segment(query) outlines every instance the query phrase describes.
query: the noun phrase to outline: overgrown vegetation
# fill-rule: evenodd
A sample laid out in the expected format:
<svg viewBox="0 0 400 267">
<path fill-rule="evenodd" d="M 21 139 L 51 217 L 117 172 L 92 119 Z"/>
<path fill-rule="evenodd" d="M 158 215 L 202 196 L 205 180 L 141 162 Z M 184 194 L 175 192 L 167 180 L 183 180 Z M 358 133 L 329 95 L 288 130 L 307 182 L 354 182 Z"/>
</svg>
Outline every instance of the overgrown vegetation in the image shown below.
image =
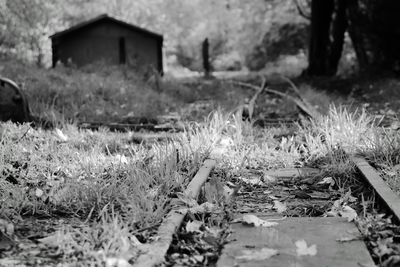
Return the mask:
<svg viewBox="0 0 400 267">
<path fill-rule="evenodd" d="M 170 94 L 158 91 L 134 70 L 127 67 L 115 67 L 97 66 L 92 70 L 89 66 L 84 70 L 80 70 L 60 67 L 49 70 L 37 68 L 9 60 L 4 60 L 2 68 L 2 75 L 18 82 L 27 95 L 33 113 L 46 117 L 56 122 L 69 121 L 69 122 L 94 120 L 99 121 L 119 121 L 125 117 L 143 117 L 154 118 L 159 115 L 167 113 L 173 108 L 179 108 L 182 102 L 174 92 Z"/>
<path fill-rule="evenodd" d="M 66 126 L 63 131 L 49 132 L 33 129 L 26 125 L 2 124 L 2 135 L 0 147 L 0 172 L 4 177 L 0 186 L 1 211 L 2 217 L 15 222 L 22 222 L 31 216 L 38 218 L 42 217 L 51 219 L 64 218 L 70 223 L 57 225 L 50 237 L 42 242 L 52 247 L 57 247 L 65 261 L 86 260 L 104 261 L 104 257 L 116 256 L 132 260 L 137 252 L 134 247 L 135 231 L 147 227 L 157 225 L 169 209 L 169 200 L 176 192 L 180 192 L 191 179 L 217 139 L 220 131 L 218 117 L 210 117 L 210 121 L 201 127 L 193 125 L 180 135 L 161 143 L 135 145 L 131 141 L 129 134 L 116 134 L 103 130 L 98 132 L 80 131 L 74 126 Z M 147 236 L 142 237 L 142 241 L 149 241 Z M 78 218 L 76 223 L 68 218 Z M 32 249 L 35 244 L 28 244 Z M 40 255 L 47 255 L 45 250 Z"/>
<path fill-rule="evenodd" d="M 56 226 L 37 241 L 49 248 L 56 248 L 59 254 L 57 260 L 72 263 L 78 260 L 88 263 L 95 262 L 100 264 L 117 259 L 134 262 L 139 250 L 137 242 L 149 242 L 154 232 L 147 230 L 142 233 L 142 229 L 155 229 L 169 208 L 168 203 L 171 197 L 182 190 L 192 177 L 203 160 L 211 150 L 218 151 L 217 142 L 222 143 L 222 157 L 218 169 L 223 171 L 225 178 L 232 181 L 250 179 L 253 171 L 262 172 L 283 167 L 323 166 L 323 177 L 333 177 L 343 196 L 347 194 L 347 188 L 358 184 L 353 167 L 341 149 L 346 149 L 372 155 L 376 163 L 380 160 L 397 164 L 399 159 L 395 147 L 398 140 L 373 124 L 373 120 L 363 111 L 352 113 L 341 107 L 331 107 L 329 114 L 311 122 L 304 121 L 299 125 L 264 128 L 255 127 L 250 121 L 243 121 L 239 111 L 225 115 L 220 111 L 215 113 L 204 123 L 191 123 L 185 132 L 163 142 L 135 144 L 130 133 L 112 133 L 104 129 L 97 132 L 78 130 L 75 126 L 66 124 L 62 130 L 49 131 L 35 130 L 26 125 L 2 124 L 2 137 L 0 159 L 0 171 L 6 179 L 1 182 L 1 211 L 3 218 L 14 221 L 19 228 L 30 218 L 44 217 L 52 220 Z M 39 252 L 41 256 L 47 256 L 48 250 Z M 386 138 L 378 138 L 378 134 L 386 134 Z M 59 218 L 65 218 L 66 222 L 59 223 Z M 33 248 L 33 244 L 29 242 L 28 247 Z M 317 210 L 309 212 L 322 212 Z"/>
</svg>

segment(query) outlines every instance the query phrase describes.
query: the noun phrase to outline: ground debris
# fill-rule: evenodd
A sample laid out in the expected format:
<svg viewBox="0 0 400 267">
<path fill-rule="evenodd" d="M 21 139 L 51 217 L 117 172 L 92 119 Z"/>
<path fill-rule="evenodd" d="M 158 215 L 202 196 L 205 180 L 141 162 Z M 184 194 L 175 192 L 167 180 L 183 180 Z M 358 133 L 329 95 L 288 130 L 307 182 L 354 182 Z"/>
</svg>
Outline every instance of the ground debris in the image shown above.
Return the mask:
<svg viewBox="0 0 400 267">
<path fill-rule="evenodd" d="M 164 266 L 209 266 L 213 264 L 217 261 L 227 235 L 227 228 L 213 227 L 209 227 L 203 222 L 195 220 L 196 221 L 186 221 L 174 236 L 173 241 L 167 253 Z"/>
</svg>

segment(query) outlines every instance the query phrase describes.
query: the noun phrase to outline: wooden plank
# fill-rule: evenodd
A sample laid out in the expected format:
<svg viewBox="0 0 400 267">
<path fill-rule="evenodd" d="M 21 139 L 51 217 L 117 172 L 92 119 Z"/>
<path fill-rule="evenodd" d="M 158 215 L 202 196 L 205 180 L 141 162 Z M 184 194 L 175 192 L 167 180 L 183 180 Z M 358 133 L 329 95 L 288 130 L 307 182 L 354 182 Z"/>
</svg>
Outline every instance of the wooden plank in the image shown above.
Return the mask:
<svg viewBox="0 0 400 267">
<path fill-rule="evenodd" d="M 353 161 L 364 177 L 368 182 L 374 189 L 383 203 L 389 208 L 395 217 L 398 223 L 400 221 L 400 198 L 397 194 L 392 191 L 388 185 L 382 178 L 376 170 L 363 158 L 356 156 L 350 156 L 351 160 Z"/>
<path fill-rule="evenodd" d="M 204 184 L 208 177 L 211 171 L 214 167 L 216 163 L 216 161 L 211 159 L 206 159 L 208 160 L 205 160 L 202 166 L 187 187 L 184 193 L 188 196 L 195 198 L 193 199 L 197 199 L 200 192 L 201 186 Z"/>
<path fill-rule="evenodd" d="M 371 266 L 375 266 L 365 245 L 362 240 L 356 240 L 348 242 L 339 242 L 338 239 L 342 236 L 353 234 L 359 234 L 358 230 L 353 223 L 349 223 L 345 218 L 300 217 L 302 218 L 286 218 L 282 220 L 277 220 L 278 225 L 269 228 L 263 227 L 251 227 L 236 223 L 232 227 L 233 232 L 230 238 L 231 242 L 224 247 L 221 257 L 217 263 L 217 267 L 229 267 L 233 266 L 248 267 L 268 266 L 270 267 L 293 266 L 316 267 L 327 266 L 332 267 Z M 278 254 L 267 259 L 261 260 L 245 260 L 239 258 L 247 251 L 259 251 L 263 248 L 268 248 L 277 250 Z M 305 240 L 308 246 L 316 245 L 317 252 L 315 256 L 300 256 L 297 254 L 295 242 L 299 240 Z"/>
<path fill-rule="evenodd" d="M 162 224 L 159 227 L 157 236 L 159 237 L 156 241 L 150 244 L 147 250 L 142 252 L 143 254 L 138 257 L 133 266 L 140 267 L 149 267 L 159 265 L 164 261 L 165 255 L 173 239 L 173 235 L 183 222 L 183 220 L 187 213 L 186 207 L 178 206 L 169 212 Z M 186 195 L 197 199 L 202 186 L 207 179 L 212 169 L 213 169 L 217 161 L 213 160 L 207 159 L 189 184 L 184 193 Z"/>
</svg>

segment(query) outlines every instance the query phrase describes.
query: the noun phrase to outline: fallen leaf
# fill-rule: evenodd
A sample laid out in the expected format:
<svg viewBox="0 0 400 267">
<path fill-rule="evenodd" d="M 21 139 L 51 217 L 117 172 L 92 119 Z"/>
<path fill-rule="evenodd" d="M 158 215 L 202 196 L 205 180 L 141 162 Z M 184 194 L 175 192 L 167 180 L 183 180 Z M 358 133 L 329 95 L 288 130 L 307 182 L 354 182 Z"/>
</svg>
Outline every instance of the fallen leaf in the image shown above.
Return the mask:
<svg viewBox="0 0 400 267">
<path fill-rule="evenodd" d="M 260 249 L 256 250 L 244 250 L 242 251 L 242 255 L 234 257 L 237 259 L 235 260 L 252 261 L 261 261 L 266 260 L 274 256 L 279 254 L 277 250 L 265 247 L 265 248 Z"/>
<path fill-rule="evenodd" d="M 317 253 L 317 249 L 316 244 L 314 244 L 310 246 L 308 246 L 305 240 L 299 240 L 295 242 L 296 248 L 296 252 L 298 256 L 315 256 Z"/>
<path fill-rule="evenodd" d="M 203 262 L 204 260 L 204 256 L 202 255 L 194 255 L 193 258 L 198 262 Z"/>
<path fill-rule="evenodd" d="M 333 178 L 331 177 L 327 177 L 325 178 L 321 181 L 316 184 L 320 184 L 322 185 L 326 184 L 330 184 L 328 185 L 333 186 L 335 185 L 335 182 Z"/>
<path fill-rule="evenodd" d="M 264 173 L 264 178 L 263 176 L 264 182 L 268 182 L 271 183 L 276 182 L 277 178 L 275 177 Z"/>
<path fill-rule="evenodd" d="M 227 180 L 226 185 L 233 188 L 237 186 L 237 185 L 229 181 L 228 182 Z"/>
<path fill-rule="evenodd" d="M 278 198 L 278 197 L 271 195 L 268 196 L 268 197 L 273 200 L 277 200 Z"/>
<path fill-rule="evenodd" d="M 38 241 L 49 246 L 53 247 L 57 247 L 61 244 L 63 243 L 67 243 L 73 241 L 73 237 L 72 237 L 71 233 L 65 233 L 61 231 L 57 231 L 53 233 L 53 234 L 43 238 L 36 240 Z"/>
<path fill-rule="evenodd" d="M 388 237 L 390 238 L 381 239 L 377 240 L 377 246 L 374 250 L 374 251 L 377 255 L 381 257 L 385 255 L 389 255 L 393 253 L 393 248 L 389 247 L 391 243 L 392 245 L 393 243 L 393 237 Z"/>
<path fill-rule="evenodd" d="M 262 185 L 263 183 L 262 179 L 260 178 L 262 177 L 247 178 L 243 177 L 239 177 L 240 180 L 247 184 L 252 185 Z"/>
<path fill-rule="evenodd" d="M 356 219 L 357 217 L 357 213 L 354 209 L 347 205 L 346 204 L 340 212 L 339 210 L 339 213 L 342 217 L 347 218 L 349 222 L 350 222 Z"/>
<path fill-rule="evenodd" d="M 130 239 L 131 243 L 135 246 L 141 246 L 144 244 L 142 243 L 138 240 L 136 236 L 135 237 L 134 235 L 130 237 Z"/>
<path fill-rule="evenodd" d="M 186 232 L 191 233 L 198 232 L 196 233 L 201 233 L 203 232 L 199 229 L 202 227 L 203 223 L 203 222 L 195 220 L 196 221 L 187 222 L 186 227 Z"/>
<path fill-rule="evenodd" d="M 224 185 L 224 194 L 225 198 L 229 198 L 233 195 L 234 189 L 235 188 L 232 188 L 226 185 Z"/>
<path fill-rule="evenodd" d="M 223 230 L 221 228 L 217 227 L 206 227 L 207 236 L 208 235 L 215 237 L 218 237 L 221 233 Z"/>
<path fill-rule="evenodd" d="M 348 202 L 352 203 L 357 201 L 357 197 L 356 199 L 355 197 L 351 195 L 351 191 L 349 188 L 349 191 L 343 196 L 341 200 L 342 202 L 343 203 Z"/>
<path fill-rule="evenodd" d="M 349 222 L 352 221 L 357 218 L 357 214 L 356 211 L 349 206 L 347 205 L 342 205 L 345 203 L 342 198 L 334 202 L 332 207 L 330 211 L 326 212 L 326 216 L 331 217 L 342 217 L 347 218 Z"/>
<path fill-rule="evenodd" d="M 126 156 L 124 155 L 117 154 L 115 157 L 116 161 L 116 163 L 124 164 L 128 164 L 129 162 Z"/>
<path fill-rule="evenodd" d="M 246 225 L 249 225 L 257 227 L 261 226 L 264 227 L 271 227 L 279 224 L 277 223 L 264 220 L 263 220 L 254 215 L 250 214 L 245 214 L 242 219 L 242 223 Z"/>
<path fill-rule="evenodd" d="M 14 225 L 13 223 L 3 219 L 0 219 L 0 233 L 2 233 L 11 237 L 14 233 Z"/>
<path fill-rule="evenodd" d="M 106 263 L 105 266 L 108 267 L 127 267 L 131 266 L 127 260 L 120 258 L 115 258 L 111 257 L 106 259 Z"/>
<path fill-rule="evenodd" d="M 360 240 L 362 237 L 358 229 L 357 229 L 353 231 L 347 231 L 337 239 L 336 240 L 336 241 L 341 242 L 350 242 L 356 240 Z"/>
<path fill-rule="evenodd" d="M 287 209 L 287 208 L 286 204 L 283 203 L 277 200 L 274 200 L 274 204 L 273 208 L 277 210 L 278 213 L 282 213 L 286 211 Z"/>
<path fill-rule="evenodd" d="M 313 199 L 318 199 L 327 200 L 331 198 L 331 194 L 318 191 L 312 191 L 314 192 L 307 194 Z"/>
<path fill-rule="evenodd" d="M 38 188 L 35 190 L 35 196 L 39 198 L 41 198 L 44 194 L 43 190 L 42 190 Z"/>
</svg>

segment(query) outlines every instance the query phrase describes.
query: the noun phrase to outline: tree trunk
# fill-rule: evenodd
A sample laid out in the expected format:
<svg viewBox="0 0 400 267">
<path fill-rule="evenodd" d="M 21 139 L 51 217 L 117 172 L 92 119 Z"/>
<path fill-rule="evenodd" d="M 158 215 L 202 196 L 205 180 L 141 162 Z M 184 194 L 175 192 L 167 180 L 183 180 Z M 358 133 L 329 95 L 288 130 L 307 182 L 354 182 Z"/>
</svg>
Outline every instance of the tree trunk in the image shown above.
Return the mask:
<svg viewBox="0 0 400 267">
<path fill-rule="evenodd" d="M 317 75 L 315 76 L 329 75 L 329 62 L 330 28 L 332 19 L 332 15 L 334 10 L 334 0 L 312 0 L 311 5 L 311 28 L 310 32 L 309 55 L 309 65 L 307 70 L 307 74 L 312 76 Z"/>
<path fill-rule="evenodd" d="M 329 67 L 329 74 L 335 75 L 337 71 L 339 62 L 342 54 L 346 30 L 348 25 L 347 20 L 346 10 L 347 6 L 347 0 L 335 0 L 335 15 L 332 21 L 332 42 L 330 46 Z"/>
<path fill-rule="evenodd" d="M 347 13 L 349 26 L 348 29 L 349 35 L 353 45 L 354 51 L 355 51 L 360 71 L 364 71 L 368 68 L 369 62 L 364 42 L 362 35 L 361 25 L 364 24 L 361 20 L 362 16 L 359 11 L 358 0 L 348 0 L 348 4 Z"/>
</svg>

